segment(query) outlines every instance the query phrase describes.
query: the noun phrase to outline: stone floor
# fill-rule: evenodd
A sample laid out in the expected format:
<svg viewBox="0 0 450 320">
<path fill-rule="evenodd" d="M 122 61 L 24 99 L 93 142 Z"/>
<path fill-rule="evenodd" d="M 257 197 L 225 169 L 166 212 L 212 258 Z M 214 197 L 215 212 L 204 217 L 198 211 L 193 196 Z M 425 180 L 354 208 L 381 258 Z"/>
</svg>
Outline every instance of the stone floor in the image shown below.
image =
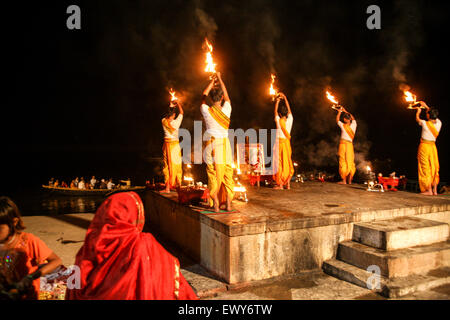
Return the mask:
<svg viewBox="0 0 450 320">
<path fill-rule="evenodd" d="M 303 183 L 293 183 L 291 190 L 276 190 L 264 187 L 247 187 L 249 201 L 247 203 L 240 201 L 233 201 L 233 208 L 238 210 L 238 213 L 220 214 L 203 214 L 208 219 L 204 219 L 209 225 L 230 236 L 236 236 L 264 232 L 268 230 L 275 231 L 313 227 L 352 222 L 371 221 L 373 217 L 388 219 L 395 216 L 412 215 L 445 211 L 450 211 L 450 196 L 442 195 L 428 197 L 415 193 L 401 191 L 375 192 L 367 192 L 365 185 L 339 185 L 335 183 L 307 182 Z M 177 201 L 177 194 L 173 192 L 163 196 Z M 192 206 L 193 210 L 198 211 L 205 210 Z"/>
<path fill-rule="evenodd" d="M 356 215 L 360 212 L 377 209 L 393 209 L 412 208 L 420 211 L 420 207 L 434 207 L 439 211 L 443 208 L 449 210 L 450 204 L 450 197 L 446 196 L 427 197 L 407 192 L 372 193 L 365 191 L 363 185 L 344 186 L 327 183 L 305 183 L 290 190 L 280 191 L 265 188 L 249 190 L 250 202 L 246 204 L 242 202 L 236 202 L 234 207 L 241 211 L 240 216 L 228 215 L 217 215 L 213 218 L 230 225 L 233 221 L 240 223 L 256 223 L 273 219 L 274 215 L 280 219 L 299 220 L 307 221 L 313 218 L 318 218 L 351 214 Z M 180 260 L 183 274 L 201 298 L 226 300 L 243 299 L 259 300 L 266 299 L 297 300 L 359 300 L 386 299 L 368 290 L 326 275 L 320 270 L 272 279 L 238 285 L 228 285 L 212 277 L 199 265 L 190 260 L 172 244 L 155 234 L 156 238 L 163 244 L 165 248 Z M 23 218 L 27 231 L 39 237 L 62 258 L 64 264 L 68 266 L 74 263 L 76 254 L 84 241 L 85 233 L 93 217 L 92 213 L 55 216 L 28 216 Z M 450 300 L 450 286 L 447 285 L 401 298 L 422 300 L 437 299 Z M 276 201 L 270 196 L 277 191 Z"/>
</svg>

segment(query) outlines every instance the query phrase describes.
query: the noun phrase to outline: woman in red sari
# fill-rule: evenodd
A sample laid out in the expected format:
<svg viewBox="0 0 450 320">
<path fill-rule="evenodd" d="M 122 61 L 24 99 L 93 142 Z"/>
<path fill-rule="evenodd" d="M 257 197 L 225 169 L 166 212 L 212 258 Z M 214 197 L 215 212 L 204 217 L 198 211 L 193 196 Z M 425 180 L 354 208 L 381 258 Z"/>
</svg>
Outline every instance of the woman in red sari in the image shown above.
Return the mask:
<svg viewBox="0 0 450 320">
<path fill-rule="evenodd" d="M 139 196 L 134 192 L 125 192 L 112 195 L 101 204 L 87 232 L 84 244 L 79 251 L 76 257 L 76 265 L 81 269 L 81 289 L 67 289 L 66 300 L 90 299 L 103 300 L 166 300 L 177 299 L 181 300 L 198 299 L 194 292 L 181 273 L 179 261 L 165 250 L 155 239 L 151 234 L 142 232 L 145 220 L 143 204 Z"/>
</svg>

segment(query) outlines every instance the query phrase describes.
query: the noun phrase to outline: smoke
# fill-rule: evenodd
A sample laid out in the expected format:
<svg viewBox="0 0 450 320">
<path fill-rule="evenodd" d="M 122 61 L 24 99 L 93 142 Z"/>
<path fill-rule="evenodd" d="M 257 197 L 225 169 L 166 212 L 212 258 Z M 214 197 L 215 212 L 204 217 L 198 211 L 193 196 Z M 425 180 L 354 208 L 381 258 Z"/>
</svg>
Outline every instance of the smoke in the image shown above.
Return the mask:
<svg viewBox="0 0 450 320">
<path fill-rule="evenodd" d="M 214 46 L 213 55 L 230 94 L 233 108 L 231 128 L 274 128 L 273 103 L 268 94 L 271 72 L 277 75 L 276 86 L 287 95 L 294 115 L 293 138 L 293 158 L 300 163 L 300 168 L 308 166 L 336 168 L 340 131 L 335 122 L 336 113 L 325 98 L 325 89 L 330 89 L 359 122 L 355 140 L 355 157 L 359 170 L 370 162 L 371 143 L 369 137 L 370 110 L 377 106 L 377 99 L 387 88 L 392 89 L 392 82 L 398 84 L 407 83 L 407 69 L 416 49 L 423 43 L 420 7 L 416 1 L 396 1 L 389 12 L 383 9 L 391 22 L 381 25 L 385 30 L 377 35 L 369 32 L 351 10 L 345 10 L 338 1 L 322 6 L 311 0 L 289 4 L 266 0 L 253 0 L 237 2 L 213 2 L 193 0 L 160 2 L 139 1 L 134 11 L 123 18 L 123 22 L 106 34 L 103 43 L 109 45 L 101 51 L 116 58 L 106 60 L 130 83 L 128 97 L 118 99 L 130 110 L 134 109 L 151 116 L 146 128 L 140 135 L 148 137 L 149 154 L 159 155 L 162 138 L 160 118 L 169 104 L 168 88 L 173 88 L 186 110 L 182 127 L 193 132 L 193 121 L 202 119 L 199 109 L 202 92 L 210 80 L 204 70 L 205 51 L 203 47 L 205 36 Z M 379 56 L 364 48 L 374 46 L 373 41 L 379 48 Z M 116 38 L 127 39 L 120 47 L 114 46 Z M 125 68 L 118 57 L 129 59 Z M 371 99 L 371 92 L 376 92 L 375 99 Z M 117 30 L 124 30 L 122 35 L 116 33 Z M 110 24 L 115 26 L 116 21 L 111 19 Z M 135 95 L 140 95 L 137 104 Z M 134 79 L 136 74 L 143 78 Z"/>
<path fill-rule="evenodd" d="M 393 14 L 394 14 L 393 24 L 389 28 L 389 32 L 385 32 L 381 38 L 383 45 L 388 45 L 386 56 L 381 57 L 386 60 L 385 67 L 381 69 L 379 75 L 380 79 L 386 79 L 389 74 L 397 84 L 403 84 L 407 83 L 407 68 L 411 59 L 414 55 L 414 51 L 421 47 L 424 41 L 424 33 L 422 23 L 422 10 L 418 1 L 398 0 L 394 2 Z"/>
</svg>

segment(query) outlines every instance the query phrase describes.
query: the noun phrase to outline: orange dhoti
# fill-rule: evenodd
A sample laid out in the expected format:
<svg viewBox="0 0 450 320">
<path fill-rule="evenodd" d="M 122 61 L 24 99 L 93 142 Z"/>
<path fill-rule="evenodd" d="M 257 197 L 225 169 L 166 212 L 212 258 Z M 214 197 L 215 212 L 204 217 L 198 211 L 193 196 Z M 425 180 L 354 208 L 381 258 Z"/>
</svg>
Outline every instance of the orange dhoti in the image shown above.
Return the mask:
<svg viewBox="0 0 450 320">
<path fill-rule="evenodd" d="M 178 140 L 165 140 L 163 147 L 163 153 L 164 165 L 163 172 L 165 180 L 166 188 L 168 183 L 170 188 L 176 187 L 181 185 L 182 179 L 182 162 L 181 151 Z"/>
<path fill-rule="evenodd" d="M 354 160 L 354 152 L 353 143 L 349 141 L 341 139 L 338 151 L 339 161 L 339 173 L 344 182 L 346 178 L 349 175 L 353 177 L 356 171 L 356 168 Z"/>
<path fill-rule="evenodd" d="M 234 185 L 232 164 L 233 162 L 230 143 L 228 138 L 213 138 L 207 142 L 205 159 L 206 158 L 208 181 L 208 188 L 210 196 L 209 202 L 210 206 L 213 206 L 212 196 L 213 197 L 217 195 L 220 205 L 225 204 L 227 197 L 232 201 L 234 194 Z"/>
<path fill-rule="evenodd" d="M 439 184 L 439 163 L 437 150 L 435 142 L 422 139 L 418 149 L 418 171 L 419 185 L 422 193 L 428 190 L 434 185 Z"/>
<path fill-rule="evenodd" d="M 281 186 L 287 185 L 291 179 L 294 174 L 294 168 L 293 163 L 291 158 L 292 154 L 291 144 L 289 139 L 278 138 L 275 147 L 274 156 L 274 179 L 277 184 Z"/>
</svg>

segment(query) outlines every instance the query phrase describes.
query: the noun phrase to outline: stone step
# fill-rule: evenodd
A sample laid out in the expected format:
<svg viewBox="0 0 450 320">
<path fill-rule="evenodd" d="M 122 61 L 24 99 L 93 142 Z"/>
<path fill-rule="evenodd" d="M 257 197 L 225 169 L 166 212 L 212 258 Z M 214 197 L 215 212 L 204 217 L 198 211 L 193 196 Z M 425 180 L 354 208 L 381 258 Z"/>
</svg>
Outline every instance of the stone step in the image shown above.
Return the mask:
<svg viewBox="0 0 450 320">
<path fill-rule="evenodd" d="M 378 266 L 382 276 L 389 278 L 402 277 L 427 272 L 441 267 L 450 266 L 450 241 L 441 242 L 428 245 L 409 248 L 391 251 L 387 251 L 364 245 L 360 243 L 351 241 L 339 243 L 337 255 L 337 259 L 348 263 L 365 270 L 370 266 Z"/>
<path fill-rule="evenodd" d="M 352 240 L 369 246 L 388 251 L 402 249 L 416 246 L 427 245 L 448 240 L 449 236 L 449 225 L 445 223 L 429 220 L 412 217 L 401 217 L 389 220 L 383 220 L 364 223 L 358 223 L 354 224 L 353 235 Z"/>
<path fill-rule="evenodd" d="M 372 289 L 372 291 L 377 292 L 386 297 L 391 298 L 397 298 L 417 292 L 428 290 L 446 284 L 450 284 L 450 267 L 444 267 L 432 270 L 425 274 L 416 274 L 404 277 L 389 279 L 382 276 L 379 277 L 379 286 L 375 287 L 376 282 L 372 282 L 375 278 L 373 273 L 367 271 L 338 260 L 333 259 L 323 262 L 323 271 L 328 274 L 337 278 L 354 284 L 364 288 Z"/>
</svg>

